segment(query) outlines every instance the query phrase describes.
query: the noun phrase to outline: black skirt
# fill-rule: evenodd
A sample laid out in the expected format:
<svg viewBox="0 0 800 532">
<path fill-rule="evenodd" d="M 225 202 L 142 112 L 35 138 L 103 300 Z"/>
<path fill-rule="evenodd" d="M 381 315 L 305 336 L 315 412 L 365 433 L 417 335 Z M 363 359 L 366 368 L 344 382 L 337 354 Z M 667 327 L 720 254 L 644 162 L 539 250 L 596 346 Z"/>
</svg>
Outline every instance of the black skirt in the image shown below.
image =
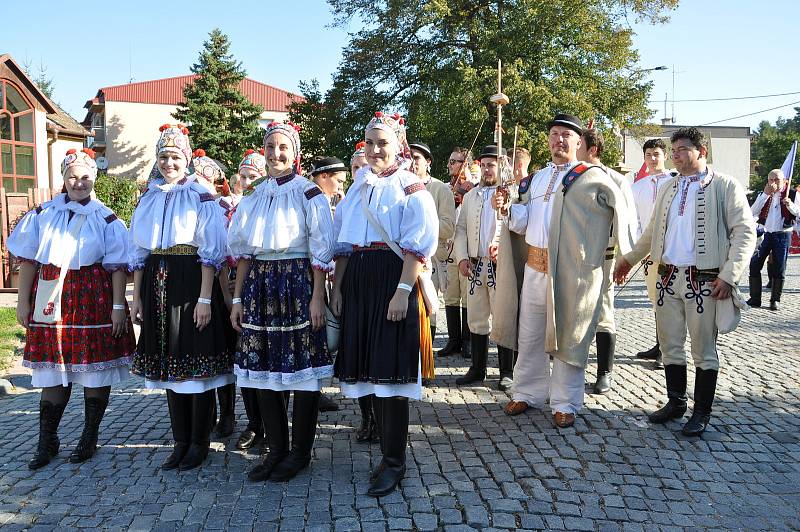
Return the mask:
<svg viewBox="0 0 800 532">
<path fill-rule="evenodd" d="M 236 339 L 224 301 L 218 277 L 214 277 L 211 301 L 211 322 L 199 332 L 192 317 L 199 296 L 202 276 L 202 267 L 196 255 L 150 255 L 146 262 L 139 296 L 142 302 L 142 327 L 131 372 L 150 380 L 170 382 L 209 378 L 232 373 L 233 365 L 233 349 Z"/>
<path fill-rule="evenodd" d="M 344 383 L 368 382 L 376 384 L 402 384 L 417 382 L 419 373 L 419 336 L 420 330 L 417 288 L 415 284 L 409 298 L 407 317 L 399 322 L 387 320 L 388 305 L 396 290 L 402 271 L 403 261 L 390 250 L 355 251 L 349 259 L 342 283 L 342 310 L 340 344 L 335 363 L 335 376 Z"/>
</svg>

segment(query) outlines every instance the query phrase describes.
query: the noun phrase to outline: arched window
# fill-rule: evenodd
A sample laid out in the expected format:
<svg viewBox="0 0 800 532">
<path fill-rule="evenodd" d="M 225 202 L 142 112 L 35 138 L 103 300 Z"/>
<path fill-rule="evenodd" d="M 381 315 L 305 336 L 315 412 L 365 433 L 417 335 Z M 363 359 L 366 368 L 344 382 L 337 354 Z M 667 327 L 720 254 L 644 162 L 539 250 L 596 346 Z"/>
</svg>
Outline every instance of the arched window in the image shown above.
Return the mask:
<svg viewBox="0 0 800 532">
<path fill-rule="evenodd" d="M 36 157 L 34 125 L 34 109 L 22 93 L 8 80 L 0 80 L 0 175 L 2 179 L 2 186 L 9 192 L 26 192 L 31 188 L 35 188 L 36 164 Z"/>
</svg>

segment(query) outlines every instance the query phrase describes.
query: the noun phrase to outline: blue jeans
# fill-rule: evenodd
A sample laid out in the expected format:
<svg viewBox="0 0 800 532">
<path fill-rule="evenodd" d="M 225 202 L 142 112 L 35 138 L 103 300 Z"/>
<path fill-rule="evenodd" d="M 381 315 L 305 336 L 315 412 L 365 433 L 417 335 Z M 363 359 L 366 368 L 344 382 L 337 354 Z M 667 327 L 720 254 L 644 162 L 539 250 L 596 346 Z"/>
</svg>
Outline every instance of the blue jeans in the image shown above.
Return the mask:
<svg viewBox="0 0 800 532">
<path fill-rule="evenodd" d="M 771 256 L 771 268 L 768 268 L 768 276 L 783 280 L 785 276 L 785 271 L 791 239 L 791 232 L 766 232 L 760 245 L 752 257 L 750 263 L 750 269 L 749 276 L 761 278 L 761 270 L 768 256 Z"/>
</svg>

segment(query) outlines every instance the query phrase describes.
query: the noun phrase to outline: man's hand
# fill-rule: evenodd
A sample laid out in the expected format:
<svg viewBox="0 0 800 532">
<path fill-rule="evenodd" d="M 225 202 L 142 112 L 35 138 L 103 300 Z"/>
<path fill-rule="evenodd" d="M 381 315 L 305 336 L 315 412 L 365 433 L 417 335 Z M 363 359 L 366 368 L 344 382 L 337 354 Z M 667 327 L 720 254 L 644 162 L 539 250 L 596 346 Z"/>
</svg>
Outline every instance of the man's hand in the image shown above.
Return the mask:
<svg viewBox="0 0 800 532">
<path fill-rule="evenodd" d="M 773 184 L 774 183 L 767 182 L 763 190 L 766 195 L 771 195 L 775 192 L 777 191 L 777 185 Z"/>
<path fill-rule="evenodd" d="M 492 262 L 496 262 L 498 257 L 499 245 L 495 243 L 488 245 L 488 249 L 489 257 Z"/>
<path fill-rule="evenodd" d="M 731 294 L 732 290 L 732 286 L 723 280 L 718 278 L 711 283 L 712 287 L 711 294 L 710 294 L 712 298 L 721 300 L 729 298 Z"/>
<path fill-rule="evenodd" d="M 470 262 L 465 259 L 460 261 L 458 265 L 459 270 L 462 276 L 466 277 L 470 277 L 472 274 Z"/>
<path fill-rule="evenodd" d="M 614 281 L 619 285 L 623 284 L 626 280 L 627 276 L 630 271 L 632 266 L 627 262 L 624 258 L 620 257 L 617 262 L 616 267 L 614 271 Z"/>
<path fill-rule="evenodd" d="M 508 209 L 509 195 L 508 191 L 506 187 L 498 187 L 495 192 L 492 196 L 492 205 L 493 209 L 501 212 L 501 214 L 507 214 Z"/>
</svg>

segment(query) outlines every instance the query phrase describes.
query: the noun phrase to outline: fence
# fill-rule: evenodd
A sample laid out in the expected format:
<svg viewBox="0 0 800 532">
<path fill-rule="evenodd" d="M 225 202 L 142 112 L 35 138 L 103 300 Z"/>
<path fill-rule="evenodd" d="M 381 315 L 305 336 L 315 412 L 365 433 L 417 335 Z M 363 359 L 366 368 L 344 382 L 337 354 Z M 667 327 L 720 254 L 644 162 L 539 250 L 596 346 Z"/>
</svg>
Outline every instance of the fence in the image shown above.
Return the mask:
<svg viewBox="0 0 800 532">
<path fill-rule="evenodd" d="M 48 189 L 31 189 L 26 193 L 19 193 L 7 192 L 5 188 L 0 188 L 0 221 L 1 225 L 0 242 L 0 252 L 2 256 L 2 270 L 0 274 L 0 292 L 17 292 L 18 263 L 8 252 L 6 244 L 9 234 L 22 215 L 34 207 L 52 199 L 54 192 Z"/>
</svg>

